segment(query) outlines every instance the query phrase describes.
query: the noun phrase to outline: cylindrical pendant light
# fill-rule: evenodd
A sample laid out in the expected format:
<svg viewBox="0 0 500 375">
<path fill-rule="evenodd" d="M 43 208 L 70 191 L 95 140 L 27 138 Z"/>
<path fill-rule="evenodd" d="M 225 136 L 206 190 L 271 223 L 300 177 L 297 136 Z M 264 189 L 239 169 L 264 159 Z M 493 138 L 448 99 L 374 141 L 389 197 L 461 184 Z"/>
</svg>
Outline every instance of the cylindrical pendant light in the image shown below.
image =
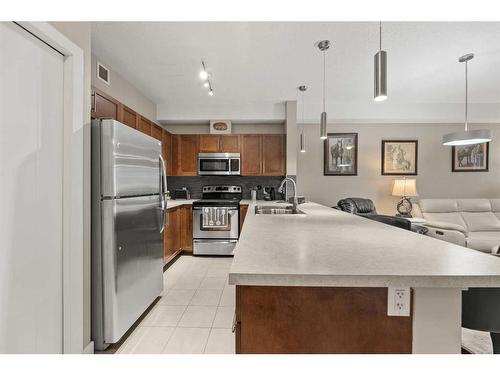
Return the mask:
<svg viewBox="0 0 500 375">
<path fill-rule="evenodd" d="M 326 101 L 326 50 L 328 50 L 330 46 L 330 40 L 322 40 L 317 45 L 319 50 L 323 52 L 323 111 L 320 118 L 320 139 L 327 139 L 327 124 Z"/>
<path fill-rule="evenodd" d="M 468 130 L 468 63 L 474 56 L 473 52 L 460 57 L 458 61 L 461 63 L 465 62 L 465 112 L 464 131 L 446 134 L 443 137 L 443 145 L 449 146 L 468 145 L 490 142 L 492 139 L 491 131 L 488 129 Z"/>
<path fill-rule="evenodd" d="M 382 50 L 382 34 L 381 21 L 379 24 L 379 50 L 374 56 L 374 101 L 382 101 L 387 99 L 387 52 Z"/>
<path fill-rule="evenodd" d="M 302 119 L 301 132 L 299 138 L 299 144 L 301 154 L 306 152 L 305 142 L 304 127 L 304 122 L 305 114 L 304 116 L 305 106 L 305 91 L 307 90 L 307 86 L 306 85 L 303 85 L 299 86 L 299 91 L 301 91 L 302 95 Z"/>
</svg>

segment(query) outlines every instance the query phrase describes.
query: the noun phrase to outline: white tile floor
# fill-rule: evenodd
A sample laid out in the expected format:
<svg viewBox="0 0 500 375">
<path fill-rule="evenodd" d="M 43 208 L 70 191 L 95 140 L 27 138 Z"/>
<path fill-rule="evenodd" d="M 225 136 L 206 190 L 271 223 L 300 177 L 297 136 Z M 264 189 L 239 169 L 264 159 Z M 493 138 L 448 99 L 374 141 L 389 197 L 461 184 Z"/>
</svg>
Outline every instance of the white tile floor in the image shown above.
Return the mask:
<svg viewBox="0 0 500 375">
<path fill-rule="evenodd" d="M 116 352 L 123 354 L 154 354 L 158 353 L 187 354 L 231 354 L 235 352 L 235 340 L 234 335 L 231 331 L 235 307 L 235 287 L 227 284 L 228 272 L 233 258 L 217 257 L 204 257 L 182 256 L 164 273 L 164 290 L 160 300 Z"/>
</svg>

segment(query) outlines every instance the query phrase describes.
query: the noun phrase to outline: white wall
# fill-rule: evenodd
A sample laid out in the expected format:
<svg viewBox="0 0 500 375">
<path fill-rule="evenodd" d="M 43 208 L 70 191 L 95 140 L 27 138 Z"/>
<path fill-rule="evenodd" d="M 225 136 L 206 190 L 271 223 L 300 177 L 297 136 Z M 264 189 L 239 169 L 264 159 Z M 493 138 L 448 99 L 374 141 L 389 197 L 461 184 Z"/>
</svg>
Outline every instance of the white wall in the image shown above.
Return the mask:
<svg viewBox="0 0 500 375">
<path fill-rule="evenodd" d="M 418 139 L 418 162 L 417 189 L 421 198 L 465 197 L 493 197 L 500 198 L 500 153 L 498 149 L 500 142 L 495 136 L 500 136 L 500 132 L 495 131 L 500 124 L 472 125 L 472 128 L 489 128 L 493 130 L 494 139 L 490 145 L 489 172 L 451 172 L 451 148 L 441 145 L 442 134 L 460 130 L 463 125 L 459 124 L 328 124 L 328 132 L 358 132 L 358 176 L 323 176 L 323 143 L 319 138 L 319 125 L 307 124 L 305 128 L 307 153 L 298 153 L 298 169 L 297 174 L 299 194 L 305 195 L 308 199 L 333 207 L 339 199 L 347 197 L 364 197 L 373 199 L 380 214 L 395 214 L 398 198 L 390 196 L 395 176 L 381 176 L 381 139 Z"/>
<path fill-rule="evenodd" d="M 83 337 L 83 345 L 84 349 L 90 342 L 91 338 L 91 309 L 90 282 L 91 264 L 90 259 L 91 255 L 90 246 L 90 198 L 91 194 L 90 177 L 90 129 L 91 107 L 91 22 L 51 22 L 52 25 L 82 49 L 84 54 L 84 141 L 84 154 L 83 158 L 84 162 L 84 185 L 83 189 L 84 193 L 84 200 L 83 204 L 84 210 L 84 226 L 83 230 L 84 238 L 83 244 L 84 258 L 83 270 L 84 278 L 84 299 L 83 304 L 84 308 L 83 317 L 84 322 Z"/>
<path fill-rule="evenodd" d="M 126 79 L 113 70 L 113 67 L 109 65 L 99 57 L 92 54 L 91 63 L 91 78 L 93 86 L 114 98 L 150 120 L 155 122 L 157 119 L 157 109 L 156 104 L 142 93 Z M 97 61 L 101 62 L 106 67 L 110 70 L 110 86 L 98 79 L 96 74 L 97 70 Z"/>
</svg>

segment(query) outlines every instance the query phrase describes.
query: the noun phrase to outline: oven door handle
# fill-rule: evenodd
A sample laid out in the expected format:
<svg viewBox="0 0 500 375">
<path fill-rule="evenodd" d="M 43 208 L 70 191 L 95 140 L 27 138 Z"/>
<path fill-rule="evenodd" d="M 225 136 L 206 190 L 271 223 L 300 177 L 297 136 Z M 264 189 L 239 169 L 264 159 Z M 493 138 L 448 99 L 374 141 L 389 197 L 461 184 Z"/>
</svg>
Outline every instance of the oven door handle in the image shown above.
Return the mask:
<svg viewBox="0 0 500 375">
<path fill-rule="evenodd" d="M 228 207 L 222 207 L 222 206 L 219 208 L 225 208 L 229 211 L 238 211 L 238 208 L 230 207 L 232 208 Z M 196 211 L 200 211 L 203 210 L 203 207 L 193 207 L 192 209 Z M 211 207 L 213 207 L 212 205 Z"/>
</svg>

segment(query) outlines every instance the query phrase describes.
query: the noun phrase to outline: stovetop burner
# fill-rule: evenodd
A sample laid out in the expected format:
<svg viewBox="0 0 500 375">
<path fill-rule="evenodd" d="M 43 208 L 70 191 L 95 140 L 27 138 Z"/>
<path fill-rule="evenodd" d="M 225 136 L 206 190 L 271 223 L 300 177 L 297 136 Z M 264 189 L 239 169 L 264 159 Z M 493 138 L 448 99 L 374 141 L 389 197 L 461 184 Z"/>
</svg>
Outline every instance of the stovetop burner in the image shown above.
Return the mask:
<svg viewBox="0 0 500 375">
<path fill-rule="evenodd" d="M 217 185 L 209 185 L 207 186 L 203 186 L 202 193 L 202 199 L 193 202 L 193 206 L 225 206 L 229 205 L 234 206 L 239 205 L 239 203 L 242 198 L 242 190 L 241 186 Z"/>
</svg>

